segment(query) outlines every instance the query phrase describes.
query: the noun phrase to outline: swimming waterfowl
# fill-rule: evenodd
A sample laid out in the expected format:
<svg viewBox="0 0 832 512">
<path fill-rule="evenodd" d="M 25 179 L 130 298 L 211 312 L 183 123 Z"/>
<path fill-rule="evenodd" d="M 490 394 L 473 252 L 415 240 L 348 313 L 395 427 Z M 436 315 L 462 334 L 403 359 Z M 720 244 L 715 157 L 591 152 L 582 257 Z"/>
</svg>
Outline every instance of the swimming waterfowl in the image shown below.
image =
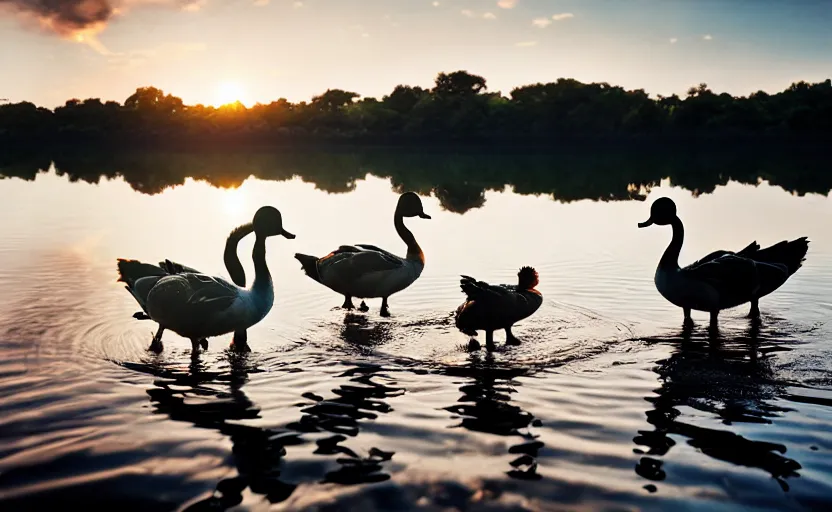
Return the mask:
<svg viewBox="0 0 832 512">
<path fill-rule="evenodd" d="M 719 312 L 749 302 L 751 306 L 749 317 L 759 319 L 759 299 L 779 288 L 792 275 L 800 268 L 807 252 L 809 242 L 805 236 L 791 241 L 783 241 L 764 249 L 754 241 L 739 252 L 722 250 L 716 251 L 684 268 L 679 268 L 678 259 L 684 238 L 684 227 L 677 214 L 676 204 L 669 198 L 661 197 L 652 204 L 650 219 L 637 225 L 641 228 L 656 225 L 671 225 L 673 230 L 672 240 L 660 260 L 654 278 L 657 290 L 671 303 L 684 309 L 684 323 L 692 323 L 691 310 L 710 312 L 711 325 L 716 326 Z"/>
<path fill-rule="evenodd" d="M 486 349 L 494 350 L 493 330 L 504 329 L 506 333 L 506 345 L 519 345 L 520 341 L 511 333 L 511 327 L 517 322 L 532 315 L 542 304 L 542 294 L 534 288 L 539 284 L 539 275 L 533 267 L 522 267 L 518 273 L 518 285 L 491 285 L 468 276 L 461 276 L 460 286 L 467 299 L 456 311 L 455 322 L 458 329 L 471 336 L 476 336 L 478 330 L 484 330 L 486 334 Z M 469 344 L 469 349 L 476 350 L 480 348 L 479 343 L 473 338 Z"/>
<path fill-rule="evenodd" d="M 240 287 L 246 287 L 246 279 L 245 272 L 237 254 L 237 248 L 240 240 L 253 232 L 253 223 L 247 223 L 234 229 L 227 238 L 224 253 L 224 263 L 233 283 Z M 131 272 L 135 276 L 151 277 L 182 273 L 184 272 L 201 274 L 203 273 L 195 269 L 167 259 L 155 266 L 138 262 L 124 264 L 132 266 Z M 235 332 L 230 348 L 240 351 L 250 351 L 247 342 L 247 332 L 244 328 Z M 143 310 L 133 314 L 136 319 L 145 320 L 151 319 Z M 160 328 L 155 338 L 160 341 L 164 329 Z M 202 349 L 208 349 L 207 340 L 202 340 Z"/>
<path fill-rule="evenodd" d="M 305 273 L 311 278 L 345 297 L 342 307 L 346 309 L 354 309 L 351 297 L 366 298 L 383 298 L 380 313 L 384 317 L 390 316 L 388 298 L 395 293 L 407 288 L 420 276 L 425 264 L 424 254 L 411 231 L 406 228 L 402 219 L 407 217 L 432 218 L 424 212 L 422 202 L 418 195 L 412 192 L 406 192 L 400 196 L 394 215 L 394 225 L 397 232 L 407 246 L 407 252 L 404 258 L 372 245 L 362 244 L 344 245 L 321 258 L 299 253 L 295 254 L 295 258 L 299 260 Z M 360 310 L 368 311 L 366 304 L 362 301 Z"/>
<path fill-rule="evenodd" d="M 169 329 L 184 337 L 191 339 L 193 351 L 197 351 L 199 346 L 207 347 L 207 338 L 233 332 L 243 331 L 263 319 L 272 307 L 274 298 L 273 283 L 265 259 L 265 242 L 267 237 L 281 235 L 291 240 L 296 236 L 283 229 L 281 213 L 273 207 L 262 207 L 256 212 L 250 228 L 257 235 L 252 254 L 255 271 L 255 279 L 250 289 L 241 288 L 218 277 L 212 277 L 169 262 L 164 263 L 165 269 L 133 260 L 118 259 L 119 281 L 126 283 L 126 287 L 149 317 L 160 325 L 149 350 L 162 351 L 161 334 L 165 329 Z M 250 227 L 244 226 L 239 230 L 246 231 Z"/>
</svg>

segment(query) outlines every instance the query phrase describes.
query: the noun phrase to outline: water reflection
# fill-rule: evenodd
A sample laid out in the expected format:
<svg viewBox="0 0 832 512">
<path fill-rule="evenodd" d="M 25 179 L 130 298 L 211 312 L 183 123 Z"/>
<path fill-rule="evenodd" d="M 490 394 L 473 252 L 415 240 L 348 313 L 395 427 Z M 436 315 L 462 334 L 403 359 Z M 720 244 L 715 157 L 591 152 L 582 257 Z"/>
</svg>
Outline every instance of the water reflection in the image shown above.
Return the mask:
<svg viewBox="0 0 832 512">
<path fill-rule="evenodd" d="M 261 409 L 249 399 L 243 390 L 249 374 L 261 371 L 248 359 L 248 354 L 233 354 L 228 352 L 229 372 L 210 370 L 198 360 L 193 360 L 187 370 L 171 368 L 158 364 L 123 363 L 127 368 L 156 376 L 153 387 L 147 391 L 156 412 L 166 414 L 171 420 L 188 422 L 198 427 L 216 430 L 230 438 L 237 476 L 221 480 L 212 496 L 191 504 L 186 510 L 193 511 L 225 509 L 241 504 L 245 490 L 264 496 L 272 503 L 284 502 L 304 480 L 347 485 L 379 482 L 389 479 L 382 464 L 392 459 L 394 452 L 372 447 L 364 458 L 343 443 L 359 434 L 361 421 L 372 420 L 393 410 L 384 400 L 403 394 L 405 389 L 386 385 L 373 380 L 387 377 L 380 367 L 362 366 L 349 369 L 333 378 L 349 380 L 331 391 L 337 396 L 327 399 L 309 392 L 302 395 L 309 405 L 301 409 L 301 418 L 281 428 L 265 428 L 236 423 L 261 417 Z M 286 462 L 287 446 L 307 444 L 311 441 L 303 435 L 330 432 L 331 436 L 317 439 L 314 455 L 337 456 L 338 469 L 327 472 L 320 477 L 293 472 Z"/>
<path fill-rule="evenodd" d="M 661 387 L 646 399 L 654 407 L 646 412 L 647 421 L 656 428 L 651 431 L 641 431 L 633 440 L 639 447 L 633 451 L 644 455 L 635 467 L 636 474 L 652 481 L 664 481 L 667 476 L 660 457 L 665 457 L 677 443 L 670 436 L 687 437 L 687 443 L 709 457 L 737 465 L 761 469 L 769 473 L 786 492 L 790 488 L 786 479 L 799 476 L 800 463 L 786 456 L 787 448 L 783 444 L 752 440 L 726 429 L 710 428 L 697 423 L 706 423 L 695 415 L 687 422 L 681 408 L 685 407 L 702 412 L 728 426 L 740 423 L 771 424 L 773 419 L 791 410 L 769 403 L 784 392 L 784 385 L 777 379 L 768 354 L 789 349 L 774 331 L 761 336 L 759 322 L 751 322 L 750 327 L 743 333 L 718 334 L 709 329 L 698 331 L 686 326 L 679 336 L 666 339 L 655 338 L 651 341 L 666 342 L 678 347 L 671 356 L 658 362 L 654 370 L 660 377 Z"/>
<path fill-rule="evenodd" d="M 434 194 L 445 210 L 462 213 L 485 205 L 485 191 L 503 189 L 510 185 L 518 194 L 545 194 L 564 202 L 586 199 L 606 201 L 639 198 L 639 189 L 657 186 L 664 177 L 697 195 L 709 193 L 730 180 L 756 185 L 761 178 L 796 194 L 814 193 L 827 194 L 832 188 L 832 175 L 825 172 L 827 160 L 812 154 L 725 153 L 713 154 L 682 154 L 671 151 L 634 154 L 620 151 L 582 152 L 555 155 L 523 153 L 455 154 L 436 152 L 377 151 L 355 152 L 331 150 L 323 152 L 261 153 L 137 153 L 133 152 L 99 153 L 64 152 L 56 155 L 7 155 L 0 159 L 0 176 L 33 180 L 39 171 L 48 169 L 53 161 L 58 174 L 74 181 L 93 183 L 121 176 L 137 191 L 148 194 L 158 193 L 167 188 L 183 184 L 188 177 L 206 181 L 217 187 L 235 187 L 251 176 L 264 180 L 282 181 L 298 177 L 327 192 L 342 193 L 354 190 L 357 181 L 371 175 L 390 179 L 396 191 L 414 190 L 423 195 Z"/>
<path fill-rule="evenodd" d="M 444 408 L 461 421 L 453 427 L 502 436 L 518 436 L 524 441 L 510 447 L 508 452 L 517 456 L 510 462 L 511 468 L 506 474 L 513 478 L 525 480 L 536 480 L 542 478 L 537 472 L 538 466 L 537 459 L 539 450 L 544 446 L 531 431 L 532 427 L 540 426 L 540 421 L 535 419 L 532 414 L 511 403 L 511 394 L 516 393 L 515 386 L 519 385 L 514 379 L 528 374 L 528 370 L 510 368 L 504 369 L 473 366 L 465 368 L 455 368 L 444 371 L 450 375 L 468 377 L 460 388 L 462 396 L 458 399 L 458 403 Z"/>
</svg>

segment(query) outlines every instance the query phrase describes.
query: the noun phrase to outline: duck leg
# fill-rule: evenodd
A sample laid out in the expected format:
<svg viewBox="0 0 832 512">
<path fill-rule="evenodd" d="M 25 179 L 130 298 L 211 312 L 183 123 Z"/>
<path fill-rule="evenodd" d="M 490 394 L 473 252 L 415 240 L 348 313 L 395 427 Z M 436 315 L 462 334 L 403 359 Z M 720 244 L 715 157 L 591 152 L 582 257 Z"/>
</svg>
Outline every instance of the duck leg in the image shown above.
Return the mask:
<svg viewBox="0 0 832 512">
<path fill-rule="evenodd" d="M 693 326 L 693 321 L 691 315 L 691 309 L 689 308 L 683 308 L 684 315 L 683 326 Z"/>
<path fill-rule="evenodd" d="M 389 311 L 388 298 L 384 296 L 381 307 L 380 314 L 383 317 L 389 317 L 391 316 Z"/>
<path fill-rule="evenodd" d="M 161 324 L 158 329 L 152 340 L 151 344 L 148 350 L 156 353 L 160 353 L 163 349 L 163 345 L 161 339 L 163 333 L 165 329 Z"/>
<path fill-rule="evenodd" d="M 759 319 L 760 317 L 760 312 L 759 308 L 758 299 L 753 299 L 752 298 L 750 311 L 748 317 L 752 319 Z"/>
<path fill-rule="evenodd" d="M 369 308 L 364 300 L 362 300 L 360 305 L 358 309 L 362 312 L 366 312 L 365 313 L 369 311 Z"/>
<path fill-rule="evenodd" d="M 348 295 L 345 295 L 344 303 L 340 306 L 344 309 L 351 310 L 355 309 L 355 305 L 354 307 L 352 300 L 352 297 Z"/>
<path fill-rule="evenodd" d="M 241 330 L 239 331 L 235 331 L 231 345 L 232 350 L 239 352 L 250 352 L 251 350 L 247 342 L 247 330 Z"/>
<path fill-rule="evenodd" d="M 496 348 L 495 347 L 493 339 L 493 331 L 491 330 L 487 330 L 486 333 L 486 347 L 488 351 L 492 351 Z"/>
<path fill-rule="evenodd" d="M 521 341 L 512 334 L 511 330 L 511 326 L 505 328 L 506 336 L 506 340 L 505 345 L 517 346 L 521 344 Z"/>
<path fill-rule="evenodd" d="M 714 330 L 718 329 L 718 320 L 719 310 L 715 310 L 717 311 L 711 311 L 710 314 L 710 329 Z"/>
<path fill-rule="evenodd" d="M 197 338 L 191 338 L 192 350 L 192 356 L 196 356 L 199 352 L 200 346 L 207 346 L 207 340 L 204 338 L 201 339 Z"/>
</svg>

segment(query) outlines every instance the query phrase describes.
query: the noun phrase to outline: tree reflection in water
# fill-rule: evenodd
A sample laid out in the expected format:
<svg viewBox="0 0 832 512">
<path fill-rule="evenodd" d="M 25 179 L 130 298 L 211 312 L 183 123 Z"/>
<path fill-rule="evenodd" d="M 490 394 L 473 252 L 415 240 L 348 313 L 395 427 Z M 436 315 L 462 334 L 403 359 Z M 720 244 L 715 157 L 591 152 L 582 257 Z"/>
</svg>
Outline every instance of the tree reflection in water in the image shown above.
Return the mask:
<svg viewBox="0 0 832 512">
<path fill-rule="evenodd" d="M 292 152 L 236 152 L 230 151 L 181 153 L 151 152 L 85 152 L 66 150 L 48 154 L 0 154 L 0 177 L 16 177 L 30 181 L 53 163 L 58 174 L 74 181 L 97 183 L 102 179 L 121 177 L 137 192 L 153 194 L 184 183 L 187 178 L 205 181 L 217 187 L 236 187 L 252 176 L 261 180 L 282 181 L 297 177 L 328 193 L 346 193 L 355 189 L 357 181 L 371 175 L 390 180 L 395 191 L 413 190 L 422 195 L 435 195 L 445 210 L 461 214 L 485 205 L 487 191 L 501 191 L 510 186 L 518 194 L 545 194 L 560 202 L 583 200 L 611 201 L 641 198 L 640 191 L 657 185 L 665 178 L 696 195 L 709 193 L 732 180 L 753 185 L 764 179 L 794 194 L 818 193 L 827 195 L 832 187 L 832 174 L 828 173 L 826 154 L 759 148 L 749 151 L 698 152 L 690 149 L 669 148 L 646 152 L 620 150 L 600 151 L 578 150 L 553 154 L 485 151 L 462 153 L 436 151 L 354 150 L 332 148 L 328 150 L 299 150 Z"/>
<path fill-rule="evenodd" d="M 686 437 L 688 444 L 710 457 L 733 464 L 766 470 L 786 492 L 789 488 L 787 478 L 798 477 L 799 463 L 785 456 L 787 449 L 783 444 L 752 440 L 729 431 L 705 427 L 685 422 L 680 407 L 688 407 L 720 419 L 726 425 L 737 423 L 771 424 L 771 420 L 790 410 L 770 403 L 784 392 L 783 385 L 777 381 L 767 353 L 788 350 L 773 332 L 771 336 L 761 337 L 759 325 L 753 322 L 747 333 L 727 340 L 712 332 L 702 337 L 686 327 L 679 337 L 651 340 L 663 343 L 681 344 L 669 358 L 658 362 L 654 370 L 660 377 L 661 387 L 646 399 L 654 407 L 646 412 L 647 421 L 656 428 L 651 431 L 642 431 L 632 440 L 640 447 L 633 451 L 644 455 L 635 467 L 636 474 L 652 481 L 664 481 L 667 477 L 662 460 L 676 444 L 671 436 Z M 644 486 L 654 492 L 655 485 Z"/>
</svg>

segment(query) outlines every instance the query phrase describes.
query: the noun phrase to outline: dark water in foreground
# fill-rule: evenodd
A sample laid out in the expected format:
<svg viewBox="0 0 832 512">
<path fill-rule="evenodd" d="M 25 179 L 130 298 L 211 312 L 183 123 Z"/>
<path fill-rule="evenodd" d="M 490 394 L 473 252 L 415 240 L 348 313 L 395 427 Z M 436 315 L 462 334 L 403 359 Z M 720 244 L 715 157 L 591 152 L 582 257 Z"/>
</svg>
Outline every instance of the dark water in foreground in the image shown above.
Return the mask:
<svg viewBox="0 0 832 512">
<path fill-rule="evenodd" d="M 78 184 L 52 171 L 0 184 L 0 357 L 0 509 L 27 510 L 46 505 L 73 509 L 103 503 L 119 510 L 234 510 L 357 509 L 365 510 L 758 509 L 820 510 L 832 507 L 832 326 L 832 240 L 829 236 L 832 203 L 825 193 L 797 196 L 769 183 L 741 184 L 731 180 L 697 188 L 700 194 L 665 183 L 652 183 L 647 201 L 561 201 L 570 195 L 526 195 L 480 187 L 464 179 L 424 190 L 425 209 L 434 219 L 408 222 L 426 253 L 426 270 L 414 285 L 391 299 L 392 319 L 378 317 L 379 301 L 370 301 L 371 313 L 344 315 L 339 298 L 303 275 L 292 253 L 323 254 L 343 243 L 369 243 L 403 253 L 390 221 L 400 182 L 366 174 L 352 177 L 345 193 L 327 194 L 314 179 L 246 180 L 234 190 L 192 180 L 145 194 L 119 177 Z M 157 356 L 145 351 L 156 326 L 130 317 L 138 308 L 115 279 L 115 258 L 128 257 L 153 262 L 166 257 L 223 277 L 222 250 L 227 233 L 265 203 L 279 207 L 296 240 L 270 239 L 267 258 L 276 284 L 276 304 L 268 317 L 248 332 L 253 354 L 238 355 L 225 351 L 231 336 L 213 339 L 209 350 L 192 361 L 189 342 L 166 332 L 166 351 Z M 785 286 L 762 302 L 763 323 L 756 327 L 743 317 L 745 308 L 724 312 L 719 337 L 710 338 L 701 314 L 693 330 L 683 331 L 680 312 L 658 296 L 651 277 L 670 234 L 665 228 L 636 229 L 659 194 L 675 198 L 687 231 L 683 264 L 718 248 L 738 249 L 755 239 L 764 245 L 805 235 L 812 240 L 806 264 Z M 489 355 L 462 350 L 467 338 L 453 328 L 451 313 L 462 298 L 456 281 L 461 273 L 492 282 L 510 282 L 521 265 L 532 265 L 540 272 L 544 306 L 514 331 L 525 343 Z M 608 198 L 639 197 L 638 184 L 610 187 Z M 244 241 L 239 252 L 249 274 L 252 240 Z"/>
</svg>

